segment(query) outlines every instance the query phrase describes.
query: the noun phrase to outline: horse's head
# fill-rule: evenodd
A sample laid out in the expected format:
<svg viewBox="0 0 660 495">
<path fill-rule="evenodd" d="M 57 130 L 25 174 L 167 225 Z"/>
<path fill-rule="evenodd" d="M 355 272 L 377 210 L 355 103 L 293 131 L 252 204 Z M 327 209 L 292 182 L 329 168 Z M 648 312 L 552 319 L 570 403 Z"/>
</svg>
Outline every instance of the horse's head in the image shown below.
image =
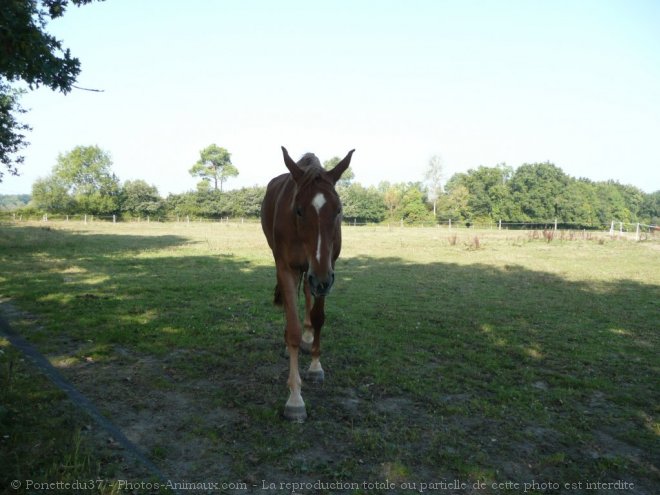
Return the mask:
<svg viewBox="0 0 660 495">
<path fill-rule="evenodd" d="M 340 199 L 335 189 L 335 185 L 350 163 L 353 149 L 331 171 L 324 171 L 315 155 L 307 154 L 297 163 L 292 160 L 286 149 L 282 147 L 284 162 L 297 186 L 291 207 L 291 215 L 294 217 L 298 236 L 302 241 L 308 266 L 307 279 L 312 294 L 317 298 L 328 294 L 334 282 L 334 262 L 338 256 L 341 246 L 341 230 L 342 208 Z"/>
</svg>

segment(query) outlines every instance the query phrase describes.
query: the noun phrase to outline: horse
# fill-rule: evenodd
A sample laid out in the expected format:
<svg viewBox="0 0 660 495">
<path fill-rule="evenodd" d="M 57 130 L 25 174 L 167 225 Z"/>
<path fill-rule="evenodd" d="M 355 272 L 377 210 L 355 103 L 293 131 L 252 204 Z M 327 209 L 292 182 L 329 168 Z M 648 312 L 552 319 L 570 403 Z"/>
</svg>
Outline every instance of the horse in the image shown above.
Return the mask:
<svg viewBox="0 0 660 495">
<path fill-rule="evenodd" d="M 325 320 L 325 298 L 329 294 L 335 279 L 334 268 L 341 249 L 342 204 L 334 186 L 349 166 L 354 149 L 350 151 L 332 170 L 325 171 L 316 156 L 308 152 L 296 163 L 290 156 L 286 148 L 282 147 L 284 162 L 289 172 L 274 178 L 268 183 L 261 210 L 261 222 L 263 231 L 273 255 L 276 269 L 276 284 L 274 292 L 274 304 L 283 306 L 286 320 L 284 337 L 289 357 L 289 370 L 288 385 L 290 393 L 284 409 L 284 418 L 301 423 L 308 417 L 301 393 L 302 383 L 298 367 L 299 348 L 311 351 L 311 363 L 305 378 L 314 383 L 323 383 L 324 371 L 320 362 L 320 333 Z M 297 291 L 302 283 L 304 290 L 305 302 L 304 333 L 297 311 Z"/>
</svg>

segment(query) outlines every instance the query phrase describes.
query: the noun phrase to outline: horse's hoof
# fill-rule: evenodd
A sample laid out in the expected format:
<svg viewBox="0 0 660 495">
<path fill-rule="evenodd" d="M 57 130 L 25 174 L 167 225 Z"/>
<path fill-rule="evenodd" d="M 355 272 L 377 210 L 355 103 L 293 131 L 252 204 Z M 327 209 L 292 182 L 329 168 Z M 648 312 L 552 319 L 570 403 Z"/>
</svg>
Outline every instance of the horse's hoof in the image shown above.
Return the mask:
<svg viewBox="0 0 660 495">
<path fill-rule="evenodd" d="M 313 384 L 323 384 L 324 382 L 324 371 L 325 370 L 321 369 L 320 370 L 310 371 L 307 372 L 306 377 L 307 381 Z"/>
<path fill-rule="evenodd" d="M 284 409 L 284 415 L 285 419 L 293 422 L 297 422 L 301 423 L 305 421 L 307 417 L 306 409 L 304 405 L 302 406 L 290 406 L 286 405 Z"/>
</svg>

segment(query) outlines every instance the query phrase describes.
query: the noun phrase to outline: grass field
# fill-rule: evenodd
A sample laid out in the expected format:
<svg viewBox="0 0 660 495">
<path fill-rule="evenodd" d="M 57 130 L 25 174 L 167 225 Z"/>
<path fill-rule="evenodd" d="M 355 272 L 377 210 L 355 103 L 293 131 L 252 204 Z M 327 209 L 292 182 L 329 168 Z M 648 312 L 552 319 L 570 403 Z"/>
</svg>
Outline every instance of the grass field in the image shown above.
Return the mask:
<svg viewBox="0 0 660 495">
<path fill-rule="evenodd" d="M 360 227 L 344 228 L 344 250 L 336 268 L 337 281 L 328 302 L 321 352 L 327 380 L 323 386 L 302 385 L 309 416 L 305 424 L 290 424 L 280 417 L 287 396 L 282 314 L 271 303 L 275 267 L 258 224 L 83 224 L 63 223 L 0 225 L 0 312 L 174 481 L 218 482 L 222 493 L 609 493 L 648 494 L 660 493 L 660 372 L 658 323 L 660 314 L 660 242 L 613 240 L 603 234 L 565 233 L 548 240 L 539 232 Z M 15 480 L 138 479 L 139 472 L 91 421 L 77 411 L 6 342 L 0 338 L 0 488 Z M 116 483 L 99 491 L 120 492 Z"/>
</svg>

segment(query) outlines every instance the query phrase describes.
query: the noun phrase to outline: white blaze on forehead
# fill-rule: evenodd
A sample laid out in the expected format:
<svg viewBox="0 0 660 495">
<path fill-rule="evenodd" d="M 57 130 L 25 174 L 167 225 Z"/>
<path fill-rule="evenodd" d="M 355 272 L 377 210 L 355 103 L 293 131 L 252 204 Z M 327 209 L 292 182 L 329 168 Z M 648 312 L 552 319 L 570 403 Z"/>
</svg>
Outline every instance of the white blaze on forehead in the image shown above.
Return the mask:
<svg viewBox="0 0 660 495">
<path fill-rule="evenodd" d="M 325 195 L 320 192 L 313 197 L 312 204 L 320 216 L 321 207 L 322 208 L 327 201 Z M 322 240 L 321 236 L 320 225 L 318 234 L 316 256 L 317 262 L 321 263 L 320 262 L 321 254 L 321 248 Z"/>
<path fill-rule="evenodd" d="M 326 198 L 323 193 L 319 192 L 315 196 L 312 201 L 312 204 L 315 208 L 318 214 L 320 211 L 323 206 L 326 202 Z"/>
</svg>

